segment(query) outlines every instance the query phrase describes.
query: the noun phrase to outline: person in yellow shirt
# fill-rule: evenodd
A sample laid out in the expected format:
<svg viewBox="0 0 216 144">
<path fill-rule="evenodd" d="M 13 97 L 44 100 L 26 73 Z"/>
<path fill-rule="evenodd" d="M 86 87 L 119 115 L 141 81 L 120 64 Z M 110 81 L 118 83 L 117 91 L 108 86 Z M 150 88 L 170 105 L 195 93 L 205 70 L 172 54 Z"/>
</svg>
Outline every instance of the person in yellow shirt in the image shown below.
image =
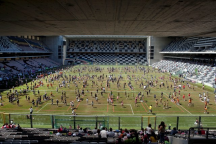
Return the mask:
<svg viewBox="0 0 216 144">
<path fill-rule="evenodd" d="M 149 138 L 150 141 L 153 142 L 157 142 L 158 140 L 157 136 L 156 136 L 154 131 L 152 131 L 152 134 Z"/>
<path fill-rule="evenodd" d="M 149 111 L 152 115 L 152 105 L 150 105 L 149 107 Z"/>
</svg>

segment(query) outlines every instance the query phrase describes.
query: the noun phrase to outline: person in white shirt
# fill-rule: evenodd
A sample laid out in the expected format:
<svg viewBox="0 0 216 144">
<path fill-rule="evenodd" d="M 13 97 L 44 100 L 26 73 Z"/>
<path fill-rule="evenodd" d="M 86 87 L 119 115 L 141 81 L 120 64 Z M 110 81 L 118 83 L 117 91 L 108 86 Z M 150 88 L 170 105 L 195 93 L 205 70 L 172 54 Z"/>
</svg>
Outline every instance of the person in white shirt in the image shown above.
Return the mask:
<svg viewBox="0 0 216 144">
<path fill-rule="evenodd" d="M 81 133 L 83 133 L 84 132 L 82 128 L 80 128 L 78 132 Z"/>
<path fill-rule="evenodd" d="M 146 86 L 143 87 L 145 91 L 146 87 Z"/>
<path fill-rule="evenodd" d="M 210 100 L 208 96 L 207 101 L 208 105 Z"/>
<path fill-rule="evenodd" d="M 100 131 L 101 138 L 107 138 L 107 132 L 103 126 L 102 131 Z"/>
<path fill-rule="evenodd" d="M 70 108 L 72 109 L 72 115 L 75 115 L 75 113 L 74 109 Z"/>
<path fill-rule="evenodd" d="M 31 107 L 28 109 L 30 110 L 30 114 L 34 113 L 33 112 L 33 108 Z"/>
<path fill-rule="evenodd" d="M 148 137 L 150 137 L 152 133 L 152 131 L 151 124 L 149 124 L 147 128 L 146 126 L 146 133 Z"/>
<path fill-rule="evenodd" d="M 202 97 L 200 92 L 199 94 L 199 98 L 201 98 Z"/>
<path fill-rule="evenodd" d="M 206 100 L 206 96 L 203 97 L 205 103 Z"/>
</svg>

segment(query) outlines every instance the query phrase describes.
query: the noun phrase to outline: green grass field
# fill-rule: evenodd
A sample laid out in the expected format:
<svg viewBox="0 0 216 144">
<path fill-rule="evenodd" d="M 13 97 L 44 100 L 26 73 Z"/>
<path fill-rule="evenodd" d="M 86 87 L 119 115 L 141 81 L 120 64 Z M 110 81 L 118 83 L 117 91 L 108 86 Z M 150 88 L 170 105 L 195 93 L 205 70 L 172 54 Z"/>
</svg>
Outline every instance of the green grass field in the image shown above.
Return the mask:
<svg viewBox="0 0 216 144">
<path fill-rule="evenodd" d="M 190 89 L 186 86 L 185 90 L 180 90 L 180 97 L 178 93 L 179 89 L 176 90 L 180 101 L 180 105 L 177 105 L 168 98 L 168 94 L 173 92 L 173 87 L 171 90 L 170 85 L 174 83 L 169 80 L 169 74 L 154 71 L 154 73 L 150 67 L 150 72 L 143 75 L 143 71 L 135 70 L 135 66 L 130 66 L 132 70 L 130 72 L 124 70 L 125 66 L 112 66 L 118 69 L 111 73 L 108 72 L 107 68 L 111 66 L 99 66 L 103 68 L 102 72 L 94 72 L 82 71 L 81 76 L 86 74 L 99 76 L 104 74 L 104 79 L 99 81 L 96 77 L 92 80 L 97 83 L 92 86 L 91 80 L 87 79 L 88 85 L 84 89 L 82 86 L 82 81 L 80 77 L 76 82 L 79 88 L 76 88 L 72 81 L 68 89 L 68 83 L 65 87 L 61 87 L 57 93 L 56 88 L 59 84 L 59 81 L 54 81 L 53 87 L 47 88 L 46 78 L 48 80 L 51 76 L 41 79 L 45 85 L 35 89 L 40 91 L 40 95 L 36 94 L 35 96 L 30 90 L 27 94 L 29 95 L 31 100 L 27 101 L 24 95 L 19 95 L 20 104 L 17 106 L 16 101 L 10 104 L 6 94 L 9 90 L 2 92 L 3 98 L 2 102 L 5 105 L 0 107 L 0 111 L 6 113 L 11 113 L 10 118 L 14 120 L 14 122 L 19 123 L 24 127 L 30 127 L 30 123 L 29 119 L 26 119 L 26 115 L 29 114 L 29 108 L 32 106 L 31 99 L 37 99 L 41 94 L 42 98 L 42 103 L 37 107 L 33 106 L 34 113 L 33 126 L 36 127 L 46 127 L 51 128 L 51 121 L 52 119 L 50 115 L 60 115 L 55 117 L 57 126 L 61 124 L 66 126 L 73 125 L 73 117 L 71 117 L 72 110 L 70 106 L 70 101 L 74 101 L 74 107 L 77 115 L 76 120 L 76 125 L 79 124 L 84 127 L 95 127 L 95 115 L 99 116 L 97 121 L 108 121 L 108 127 L 118 128 L 119 118 L 120 117 L 120 122 L 121 128 L 141 128 L 141 121 L 143 121 L 144 128 L 149 122 L 155 125 L 155 115 L 156 117 L 156 126 L 163 120 L 167 125 L 172 123 L 172 126 L 176 126 L 177 120 L 176 116 L 179 116 L 179 129 L 186 129 L 193 126 L 195 121 L 198 116 L 202 116 L 202 126 L 213 126 L 216 124 L 214 115 L 216 114 L 216 103 L 215 105 L 213 90 L 210 88 L 204 88 L 207 90 L 202 90 L 199 85 L 188 82 L 192 88 L 194 84 L 194 90 Z M 203 94 L 203 92 L 207 93 L 210 99 L 210 103 L 208 106 L 208 110 L 209 114 L 204 114 L 204 102 L 201 101 L 198 96 L 199 93 Z M 110 88 L 106 87 L 106 83 L 109 75 L 112 74 L 117 77 L 121 74 L 123 78 L 120 81 L 120 88 L 117 88 L 116 82 L 110 82 Z M 147 86 L 146 80 L 151 80 L 151 76 L 159 81 L 156 87 L 151 87 L 144 91 L 142 85 L 141 89 L 139 86 L 142 81 Z M 165 93 L 161 101 L 169 101 L 169 108 L 163 109 L 163 105 L 159 102 L 158 107 L 155 107 L 155 103 L 154 94 L 156 94 L 157 99 L 160 99 L 161 92 Z M 82 68 L 86 66 L 75 66 L 71 70 L 65 71 L 63 75 L 74 75 L 79 76 L 78 68 Z M 52 105 L 50 100 L 43 101 L 43 96 L 46 91 L 49 97 L 51 92 L 53 93 L 54 104 Z M 84 100 L 77 102 L 75 92 L 79 89 L 80 93 L 83 89 L 85 91 L 85 95 L 80 97 Z M 140 91 L 144 96 L 144 102 L 138 101 L 135 107 L 135 98 Z M 67 105 L 63 104 L 61 101 L 62 90 L 66 92 Z M 112 105 L 107 103 L 107 99 L 111 92 L 113 92 L 114 104 Z M 1 114 L 0 123 L 7 122 L 9 121 L 9 116 Z M 188 94 L 191 93 L 192 102 L 195 106 L 188 107 Z M 18 92 L 22 89 L 26 89 L 26 84 L 15 88 Z M 149 114 L 148 107 L 153 104 L 153 114 Z M 98 87 L 98 102 L 95 101 L 94 95 L 96 91 Z M 101 88 L 105 86 L 106 93 L 101 96 Z M 135 89 L 131 90 L 127 84 L 130 81 Z M 140 77 L 140 78 L 136 85 L 135 79 L 131 76 Z M 159 87 L 159 85 L 162 81 L 165 83 L 165 87 Z M 59 106 L 56 105 L 56 98 L 60 101 Z M 186 101 L 183 100 L 182 95 L 185 93 Z M 150 94 L 147 97 L 147 90 L 151 90 Z M 118 92 L 120 95 L 119 100 L 116 99 Z M 165 76 L 164 81 L 158 78 Z M 91 101 L 94 101 L 94 107 L 91 106 Z M 123 83 L 127 83 L 125 89 L 123 87 Z M 126 99 L 125 92 L 130 96 Z M 87 68 L 92 68 L 96 66 L 91 65 Z M 90 99 L 88 103 L 86 103 L 86 98 Z M 123 108 L 121 104 L 122 99 L 124 103 Z M 180 84 L 185 86 L 187 82 Z M 93 92 L 93 97 L 91 96 L 90 92 Z M 126 76 L 130 75 L 131 79 Z M 28 86 L 32 86 L 29 82 Z M 167 85 L 169 85 L 169 89 L 167 89 Z M 63 81 L 61 77 L 60 82 Z M 86 80 L 86 77 L 82 78 Z"/>
</svg>

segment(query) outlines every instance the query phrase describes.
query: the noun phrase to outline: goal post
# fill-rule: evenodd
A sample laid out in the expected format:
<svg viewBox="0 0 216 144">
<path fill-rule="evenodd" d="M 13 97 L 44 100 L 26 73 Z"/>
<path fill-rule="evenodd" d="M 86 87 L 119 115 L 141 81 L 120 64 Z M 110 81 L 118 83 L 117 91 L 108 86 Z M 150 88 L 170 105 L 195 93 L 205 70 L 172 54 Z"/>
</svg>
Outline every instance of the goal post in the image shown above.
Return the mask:
<svg viewBox="0 0 216 144">
<path fill-rule="evenodd" d="M 74 127 L 74 129 L 78 129 L 77 128 L 78 125 L 83 128 L 87 127 L 93 129 L 96 127 L 96 128 L 100 129 L 101 127 L 105 127 L 109 128 L 109 121 L 108 117 L 104 116 L 105 117 L 91 116 L 86 117 L 88 116 L 83 117 L 79 116 L 54 116 L 54 128 L 59 128 L 59 126 L 64 125 L 68 126 L 70 125 Z"/>
<path fill-rule="evenodd" d="M 142 125 L 145 124 L 143 125 L 147 125 L 145 126 L 144 127 L 148 126 L 150 123 L 153 127 L 154 124 L 154 129 L 156 129 L 156 123 L 157 117 L 155 116 L 142 116 L 141 121 Z"/>
<path fill-rule="evenodd" d="M 1 112 L 0 113 L 0 123 L 6 124 L 4 123 L 10 123 L 10 114 L 9 113 Z"/>
</svg>

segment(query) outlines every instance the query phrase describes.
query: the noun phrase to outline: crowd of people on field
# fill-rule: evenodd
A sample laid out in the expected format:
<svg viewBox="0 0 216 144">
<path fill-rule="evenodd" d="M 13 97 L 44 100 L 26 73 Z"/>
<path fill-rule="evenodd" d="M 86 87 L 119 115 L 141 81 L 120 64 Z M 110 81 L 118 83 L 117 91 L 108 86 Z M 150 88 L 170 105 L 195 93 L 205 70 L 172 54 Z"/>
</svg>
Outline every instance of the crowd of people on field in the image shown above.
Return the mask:
<svg viewBox="0 0 216 144">
<path fill-rule="evenodd" d="M 52 87 L 56 86 L 56 92 L 58 92 L 62 87 L 70 89 L 73 86 L 76 98 L 78 103 L 83 101 L 86 95 L 86 102 L 90 101 L 93 108 L 95 102 L 98 103 L 100 99 L 98 97 L 100 94 L 103 98 L 106 88 L 110 89 L 112 85 L 116 85 L 118 90 L 126 89 L 127 85 L 132 91 L 135 87 L 139 86 L 140 90 L 137 94 L 133 92 L 127 92 L 127 91 L 115 94 L 111 91 L 107 98 L 107 102 L 112 105 L 117 102 L 121 103 L 122 107 L 124 107 L 124 95 L 127 101 L 130 98 L 134 99 L 136 108 L 139 102 L 145 102 L 145 100 L 149 95 L 152 88 L 157 88 L 159 85 L 159 91 L 161 91 L 160 97 L 158 97 L 154 91 L 150 94 L 154 93 L 155 107 L 157 107 L 161 104 L 164 109 L 169 109 L 169 101 L 174 103 L 177 105 L 181 105 L 187 99 L 189 107 L 194 106 L 193 99 L 190 92 L 192 92 L 196 89 L 183 79 L 181 77 L 177 78 L 173 78 L 171 74 L 167 76 L 162 75 L 163 72 L 159 70 L 142 67 L 111 67 L 105 68 L 98 66 L 84 66 L 80 67 L 70 67 L 56 71 L 56 72 L 49 75 L 42 75 L 42 77 L 38 77 L 30 83 L 25 83 L 26 88 L 20 89 L 19 91 L 13 86 L 9 93 L 7 91 L 7 97 L 10 102 L 16 101 L 19 106 L 19 96 L 26 95 L 26 100 L 30 101 L 29 91 L 36 95 L 36 88 L 46 86 L 48 90 L 51 86 Z M 51 99 L 52 106 L 56 100 L 57 107 L 59 103 L 58 99 L 54 100 L 53 90 L 49 94 L 44 90 L 44 94 L 41 100 L 40 90 L 37 90 L 38 98 L 31 100 L 32 106 L 38 106 L 42 100 L 46 101 Z M 208 113 L 207 108 L 210 102 L 208 92 L 205 92 L 205 87 L 203 84 L 202 88 L 203 92 L 203 97 L 200 93 L 199 96 L 200 100 L 205 103 L 204 106 L 204 113 Z M 66 92 L 62 90 L 61 101 L 63 103 L 67 106 L 67 101 Z M 74 109 L 75 101 L 70 99 L 70 105 L 72 110 L 72 114 L 75 114 L 76 109 Z M 167 95 L 167 94 L 163 92 L 164 89 L 171 91 L 168 96 L 169 100 L 164 98 L 164 94 Z M 90 91 L 84 89 L 90 86 L 97 89 L 94 91 Z M 160 77 L 149 75 L 153 72 L 161 74 Z M 100 75 L 91 75 L 87 72 L 100 72 Z M 136 75 L 137 72 L 143 72 L 145 75 Z M 187 98 L 184 92 L 190 90 Z M 78 84 L 82 84 L 82 88 L 78 87 Z M 113 74 L 113 72 L 118 72 L 118 75 Z M 108 71 L 108 74 L 104 73 L 105 70 Z M 126 73 L 126 77 L 121 76 Z M 107 84 L 104 87 L 104 81 Z M 80 74 L 77 77 L 76 73 Z M 216 94 L 215 96 L 215 103 L 216 101 Z M 183 101 L 180 100 L 182 96 Z M 136 83 L 132 83 L 133 80 Z M 151 106 L 151 110 L 152 112 L 152 104 Z M 91 97 L 89 96 L 91 93 Z"/>
</svg>

